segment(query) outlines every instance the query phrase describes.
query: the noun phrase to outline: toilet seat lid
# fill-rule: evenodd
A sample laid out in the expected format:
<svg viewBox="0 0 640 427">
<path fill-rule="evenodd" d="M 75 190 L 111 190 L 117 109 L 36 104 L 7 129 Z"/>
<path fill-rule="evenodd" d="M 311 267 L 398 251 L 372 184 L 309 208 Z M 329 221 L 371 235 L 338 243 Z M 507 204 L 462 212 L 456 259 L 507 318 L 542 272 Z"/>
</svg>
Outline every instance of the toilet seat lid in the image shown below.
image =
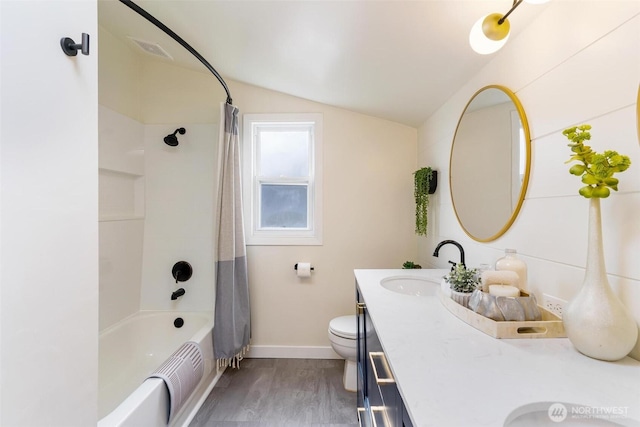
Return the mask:
<svg viewBox="0 0 640 427">
<path fill-rule="evenodd" d="M 340 337 L 350 339 L 356 339 L 357 335 L 357 321 L 355 315 L 346 315 L 348 316 L 343 316 L 332 319 L 329 324 L 329 330 L 334 334 Z"/>
</svg>

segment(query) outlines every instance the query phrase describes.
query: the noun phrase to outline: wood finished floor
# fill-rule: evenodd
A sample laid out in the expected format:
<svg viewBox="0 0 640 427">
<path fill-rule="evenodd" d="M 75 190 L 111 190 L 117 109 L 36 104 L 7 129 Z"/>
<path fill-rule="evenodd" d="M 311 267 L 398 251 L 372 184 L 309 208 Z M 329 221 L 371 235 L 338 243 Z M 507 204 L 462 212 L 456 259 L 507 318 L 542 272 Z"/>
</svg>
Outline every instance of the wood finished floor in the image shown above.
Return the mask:
<svg viewBox="0 0 640 427">
<path fill-rule="evenodd" d="M 344 390 L 342 380 L 344 360 L 292 359 L 243 359 L 240 370 L 227 368 L 190 424 L 190 427 L 320 427 L 357 427 L 356 402 L 356 393 Z"/>
</svg>

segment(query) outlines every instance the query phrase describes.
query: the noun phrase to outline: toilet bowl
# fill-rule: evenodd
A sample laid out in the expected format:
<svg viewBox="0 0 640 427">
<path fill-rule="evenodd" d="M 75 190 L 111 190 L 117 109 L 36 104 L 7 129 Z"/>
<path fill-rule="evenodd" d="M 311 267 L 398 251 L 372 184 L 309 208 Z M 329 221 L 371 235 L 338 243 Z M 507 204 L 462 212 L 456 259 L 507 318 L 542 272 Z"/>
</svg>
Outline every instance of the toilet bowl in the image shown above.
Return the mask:
<svg viewBox="0 0 640 427">
<path fill-rule="evenodd" d="M 357 321 L 355 315 L 348 315 L 335 318 L 330 321 L 328 331 L 328 335 L 332 348 L 337 354 L 345 359 L 345 364 L 343 376 L 343 384 L 345 389 L 349 391 L 357 391 L 357 367 L 356 363 L 357 351 Z"/>
</svg>

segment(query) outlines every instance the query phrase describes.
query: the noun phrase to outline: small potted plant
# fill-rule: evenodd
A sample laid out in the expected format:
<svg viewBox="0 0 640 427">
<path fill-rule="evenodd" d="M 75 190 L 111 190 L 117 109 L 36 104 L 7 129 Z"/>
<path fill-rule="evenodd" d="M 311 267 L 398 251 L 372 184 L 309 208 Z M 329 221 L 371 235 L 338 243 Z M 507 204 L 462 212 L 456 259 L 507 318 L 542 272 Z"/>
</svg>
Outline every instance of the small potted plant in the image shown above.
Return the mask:
<svg viewBox="0 0 640 427">
<path fill-rule="evenodd" d="M 405 269 L 422 269 L 421 265 L 415 263 L 411 261 L 406 261 L 405 263 L 404 261 L 402 268 Z"/>
<path fill-rule="evenodd" d="M 451 290 L 451 298 L 468 309 L 469 300 L 474 290 L 478 288 L 480 284 L 480 278 L 478 269 L 467 269 L 465 265 L 459 262 L 444 279 L 448 283 Z"/>
</svg>

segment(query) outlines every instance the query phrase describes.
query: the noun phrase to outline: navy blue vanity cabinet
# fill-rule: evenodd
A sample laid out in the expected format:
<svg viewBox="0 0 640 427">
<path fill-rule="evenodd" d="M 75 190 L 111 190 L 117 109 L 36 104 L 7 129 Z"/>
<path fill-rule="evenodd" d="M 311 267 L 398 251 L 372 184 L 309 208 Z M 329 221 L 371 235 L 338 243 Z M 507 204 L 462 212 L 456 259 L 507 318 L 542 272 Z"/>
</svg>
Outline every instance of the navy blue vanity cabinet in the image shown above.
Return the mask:
<svg viewBox="0 0 640 427">
<path fill-rule="evenodd" d="M 374 425 L 371 417 L 370 404 L 368 396 L 367 367 L 366 361 L 367 349 L 366 330 L 367 332 L 367 322 L 366 307 L 359 290 L 356 285 L 356 291 L 357 335 L 357 402 L 358 420 L 361 427 L 364 426 L 368 427 Z"/>
<path fill-rule="evenodd" d="M 402 427 L 413 427 L 413 425 L 410 418 L 406 408 L 403 403 L 402 406 Z"/>
<path fill-rule="evenodd" d="M 376 426 L 399 427 L 403 426 L 403 410 L 404 406 L 390 368 L 363 299 L 359 289 L 357 287 L 357 320 L 358 324 L 357 335 L 358 396 L 357 396 L 359 420 L 361 426 Z"/>
</svg>

